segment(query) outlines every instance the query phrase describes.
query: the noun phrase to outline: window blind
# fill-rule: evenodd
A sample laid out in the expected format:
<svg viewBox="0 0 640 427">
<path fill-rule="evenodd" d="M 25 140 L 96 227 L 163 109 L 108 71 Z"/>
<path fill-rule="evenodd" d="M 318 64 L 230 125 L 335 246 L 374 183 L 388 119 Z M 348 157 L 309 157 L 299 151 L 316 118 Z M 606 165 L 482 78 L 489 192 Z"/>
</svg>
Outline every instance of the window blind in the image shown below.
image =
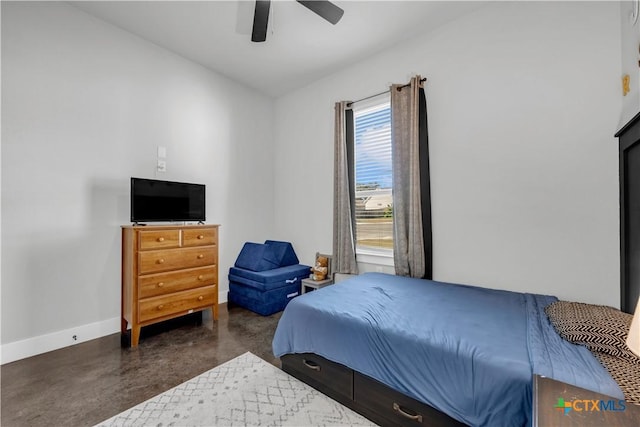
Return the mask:
<svg viewBox="0 0 640 427">
<path fill-rule="evenodd" d="M 354 129 L 355 157 L 354 162 L 355 190 L 356 248 L 357 252 L 368 251 L 384 252 L 391 253 L 393 246 L 393 218 L 392 181 L 391 136 L 391 114 L 389 97 L 386 93 L 384 97 L 377 97 L 368 101 L 365 105 L 358 105 L 354 110 Z"/>
</svg>

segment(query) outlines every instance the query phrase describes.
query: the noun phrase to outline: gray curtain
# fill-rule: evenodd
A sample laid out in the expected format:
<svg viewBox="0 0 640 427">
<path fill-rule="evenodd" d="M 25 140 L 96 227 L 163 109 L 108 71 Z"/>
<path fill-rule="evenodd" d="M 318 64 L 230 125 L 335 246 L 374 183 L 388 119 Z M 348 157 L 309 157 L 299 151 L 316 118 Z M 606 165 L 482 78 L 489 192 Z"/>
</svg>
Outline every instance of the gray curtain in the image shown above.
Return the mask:
<svg viewBox="0 0 640 427">
<path fill-rule="evenodd" d="M 334 156 L 334 199 L 333 222 L 333 269 L 334 273 L 358 274 L 355 252 L 355 237 L 354 200 L 355 202 L 353 183 L 354 184 L 352 163 L 354 148 L 353 137 L 353 112 L 348 106 L 350 102 L 342 101 L 335 104 Z"/>
<path fill-rule="evenodd" d="M 431 257 L 427 258 L 425 254 L 425 236 L 429 239 L 430 247 L 430 209 L 423 214 L 423 196 L 421 190 L 421 152 L 420 148 L 421 126 L 426 132 L 426 103 L 421 109 L 421 94 L 424 101 L 421 75 L 412 78 L 409 84 L 391 86 L 392 153 L 393 169 L 394 246 L 394 259 L 395 271 L 397 275 L 431 279 Z M 423 150 L 423 158 L 426 150 L 426 171 L 428 179 L 428 145 Z M 423 219 L 428 219 L 428 237 L 423 228 Z"/>
</svg>

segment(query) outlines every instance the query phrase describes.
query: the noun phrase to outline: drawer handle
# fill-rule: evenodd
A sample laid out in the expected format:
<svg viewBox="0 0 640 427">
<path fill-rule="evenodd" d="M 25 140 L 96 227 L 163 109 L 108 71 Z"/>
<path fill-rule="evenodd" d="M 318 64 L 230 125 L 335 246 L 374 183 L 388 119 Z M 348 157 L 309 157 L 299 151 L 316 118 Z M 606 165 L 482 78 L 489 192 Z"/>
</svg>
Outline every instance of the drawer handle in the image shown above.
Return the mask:
<svg viewBox="0 0 640 427">
<path fill-rule="evenodd" d="M 163 259 L 158 259 L 157 262 L 157 264 L 162 264 L 166 261 Z"/>
<path fill-rule="evenodd" d="M 198 234 L 197 239 L 202 240 L 204 237 L 204 235 L 199 235 Z"/>
<path fill-rule="evenodd" d="M 201 301 L 205 298 L 203 296 L 199 296 L 198 299 L 198 301 Z"/>
<path fill-rule="evenodd" d="M 204 257 L 204 255 L 202 254 L 200 254 L 196 257 L 199 259 L 205 258 Z"/>
<path fill-rule="evenodd" d="M 393 410 L 399 414 L 400 415 L 408 419 L 416 421 L 421 424 L 423 420 L 423 418 L 421 414 L 417 414 L 413 415 L 408 413 L 404 410 L 402 408 L 399 404 L 394 402 L 393 405 Z"/>
<path fill-rule="evenodd" d="M 162 305 L 158 305 L 157 310 L 162 310 L 164 307 L 164 305 L 160 304 Z"/>
<path fill-rule="evenodd" d="M 164 242 L 165 238 L 164 237 L 160 237 L 156 240 L 159 242 Z"/>
<path fill-rule="evenodd" d="M 320 365 L 319 365 L 315 362 L 304 359 L 303 360 L 303 364 L 310 369 L 320 372 L 321 368 Z"/>
<path fill-rule="evenodd" d="M 164 285 L 164 283 L 163 282 L 159 282 L 157 285 L 158 288 L 162 288 Z"/>
<path fill-rule="evenodd" d="M 198 278 L 198 280 L 202 281 L 203 279 L 204 281 L 204 276 L 203 275 L 199 275 Z"/>
</svg>

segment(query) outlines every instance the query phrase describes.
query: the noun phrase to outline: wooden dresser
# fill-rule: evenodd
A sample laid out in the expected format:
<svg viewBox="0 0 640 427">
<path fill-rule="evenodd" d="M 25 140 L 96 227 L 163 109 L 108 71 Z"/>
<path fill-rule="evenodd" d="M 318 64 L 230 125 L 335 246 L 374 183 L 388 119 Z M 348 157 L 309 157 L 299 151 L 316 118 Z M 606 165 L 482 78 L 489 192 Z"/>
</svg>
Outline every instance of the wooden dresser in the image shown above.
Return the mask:
<svg viewBox="0 0 640 427">
<path fill-rule="evenodd" d="M 122 226 L 122 284 L 121 307 L 121 332 L 126 335 L 128 326 L 131 326 L 131 347 L 138 346 L 141 327 L 176 317 L 211 308 L 214 320 L 218 319 L 218 225 L 150 226 L 134 226 Z"/>
</svg>

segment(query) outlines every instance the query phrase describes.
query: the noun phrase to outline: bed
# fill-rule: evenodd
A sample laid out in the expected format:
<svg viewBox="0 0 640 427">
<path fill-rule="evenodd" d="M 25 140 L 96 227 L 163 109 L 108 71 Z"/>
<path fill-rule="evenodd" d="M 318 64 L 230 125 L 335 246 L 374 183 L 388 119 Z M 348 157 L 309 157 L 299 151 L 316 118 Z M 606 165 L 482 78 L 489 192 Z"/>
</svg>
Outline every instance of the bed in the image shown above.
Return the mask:
<svg viewBox="0 0 640 427">
<path fill-rule="evenodd" d="M 572 344 L 560 337 L 548 320 L 543 308 L 558 300 L 552 296 L 528 294 L 395 276 L 381 273 L 367 273 L 297 298 L 288 305 L 279 322 L 273 341 L 274 354 L 281 358 L 283 369 L 382 425 L 427 425 L 522 426 L 531 424 L 532 376 L 537 374 L 620 399 L 625 398 L 617 384 L 586 347 Z"/>
</svg>

